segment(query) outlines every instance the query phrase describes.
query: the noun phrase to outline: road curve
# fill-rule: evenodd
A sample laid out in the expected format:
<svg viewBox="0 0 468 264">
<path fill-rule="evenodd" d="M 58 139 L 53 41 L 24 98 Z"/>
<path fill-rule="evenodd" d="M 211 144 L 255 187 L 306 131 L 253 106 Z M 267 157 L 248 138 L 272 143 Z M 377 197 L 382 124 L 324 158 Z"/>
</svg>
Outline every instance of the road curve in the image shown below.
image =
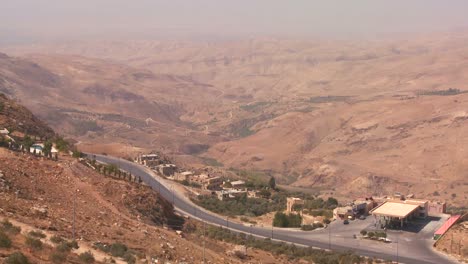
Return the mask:
<svg viewBox="0 0 468 264">
<path fill-rule="evenodd" d="M 393 249 L 377 246 L 362 246 L 351 236 L 330 239 L 328 232 L 300 232 L 293 230 L 276 229 L 252 226 L 248 226 L 230 221 L 227 219 L 209 212 L 193 203 L 185 196 L 176 192 L 171 191 L 171 184 L 167 181 L 158 176 L 149 169 L 139 164 L 115 157 L 95 154 L 86 154 L 100 162 L 117 165 L 122 169 L 140 178 L 145 183 L 174 205 L 175 209 L 179 212 L 194 218 L 199 219 L 213 225 L 226 227 L 233 231 L 243 233 L 250 234 L 258 237 L 271 238 L 274 240 L 301 245 L 342 252 L 351 251 L 364 256 L 373 257 L 395 261 L 397 260 L 401 263 L 428 264 L 458 263 L 433 251 L 427 241 L 423 240 L 418 240 L 406 243 L 403 241 L 400 242 L 400 252 L 397 257 Z"/>
</svg>

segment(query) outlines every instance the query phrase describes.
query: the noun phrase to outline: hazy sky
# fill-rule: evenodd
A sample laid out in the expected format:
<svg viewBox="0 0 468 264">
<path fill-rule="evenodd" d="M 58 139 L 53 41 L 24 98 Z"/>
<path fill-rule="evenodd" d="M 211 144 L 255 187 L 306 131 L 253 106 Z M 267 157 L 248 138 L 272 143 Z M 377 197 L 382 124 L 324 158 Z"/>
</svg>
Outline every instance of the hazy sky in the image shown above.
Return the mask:
<svg viewBox="0 0 468 264">
<path fill-rule="evenodd" d="M 145 34 L 160 33 L 180 35 L 283 35 L 302 35 L 307 36 L 328 35 L 337 36 L 407 32 L 437 31 L 468 27 L 468 0 L 314 0 L 141 0 L 0 0 L 0 37 L 6 38 L 18 35 L 27 35 L 32 32 L 45 35 L 80 36 L 106 33 L 135 34 Z"/>
</svg>

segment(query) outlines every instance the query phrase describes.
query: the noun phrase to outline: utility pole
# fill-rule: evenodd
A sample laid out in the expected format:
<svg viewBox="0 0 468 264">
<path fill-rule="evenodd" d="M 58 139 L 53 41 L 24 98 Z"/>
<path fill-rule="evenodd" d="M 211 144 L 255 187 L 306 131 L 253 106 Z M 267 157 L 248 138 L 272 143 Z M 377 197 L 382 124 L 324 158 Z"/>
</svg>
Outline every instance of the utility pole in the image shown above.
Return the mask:
<svg viewBox="0 0 468 264">
<path fill-rule="evenodd" d="M 206 262 L 205 249 L 205 221 L 203 221 L 203 264 L 207 263 Z"/>
<path fill-rule="evenodd" d="M 75 239 L 75 230 L 76 214 L 76 192 L 77 192 L 76 188 L 74 188 L 74 192 L 73 205 L 73 226 L 72 235 L 74 241 Z"/>
<path fill-rule="evenodd" d="M 461 243 L 462 241 L 462 237 L 459 241 L 459 246 L 458 255 L 459 255 L 463 257 L 461 253 L 461 248 L 462 244 Z"/>
<path fill-rule="evenodd" d="M 453 234 L 452 232 L 451 240 L 450 249 L 450 253 L 453 254 Z"/>
</svg>

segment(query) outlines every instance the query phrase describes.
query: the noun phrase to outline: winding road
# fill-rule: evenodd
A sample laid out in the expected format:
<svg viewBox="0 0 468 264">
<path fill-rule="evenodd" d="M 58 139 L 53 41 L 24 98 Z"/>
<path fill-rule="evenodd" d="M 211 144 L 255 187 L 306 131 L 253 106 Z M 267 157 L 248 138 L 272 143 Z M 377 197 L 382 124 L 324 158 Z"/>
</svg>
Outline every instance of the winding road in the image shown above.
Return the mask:
<svg viewBox="0 0 468 264">
<path fill-rule="evenodd" d="M 129 172 L 134 175 L 140 177 L 142 181 L 158 192 L 163 197 L 172 203 L 178 212 L 196 219 L 204 221 L 210 224 L 225 227 L 235 232 L 250 234 L 257 237 L 270 238 L 277 241 L 281 241 L 298 245 L 343 252 L 346 251 L 352 251 L 360 255 L 390 260 L 401 263 L 430 264 L 459 263 L 457 261 L 449 258 L 437 252 L 432 249 L 432 233 L 423 234 L 415 234 L 393 233 L 389 231 L 388 236 L 394 242 L 390 243 L 385 243 L 362 239 L 357 239 L 352 236 L 356 233 L 356 229 L 349 231 L 350 227 L 344 225 L 339 221 L 334 221 L 327 229 L 312 231 L 301 231 L 286 229 L 276 229 L 240 224 L 218 215 L 209 212 L 195 204 L 182 194 L 175 191 L 171 187 L 173 183 L 160 177 L 144 166 L 122 159 L 114 157 L 94 154 L 86 154 L 103 163 L 116 164 L 122 169 Z M 350 225 L 361 225 L 365 223 L 356 221 Z"/>
</svg>

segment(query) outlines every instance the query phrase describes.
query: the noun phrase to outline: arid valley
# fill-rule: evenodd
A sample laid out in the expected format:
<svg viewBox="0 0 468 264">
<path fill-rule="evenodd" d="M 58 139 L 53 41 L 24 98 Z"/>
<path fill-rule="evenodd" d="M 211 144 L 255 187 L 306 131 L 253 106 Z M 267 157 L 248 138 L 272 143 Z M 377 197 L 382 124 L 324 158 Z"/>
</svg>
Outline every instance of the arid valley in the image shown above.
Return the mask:
<svg viewBox="0 0 468 264">
<path fill-rule="evenodd" d="M 453 205 L 466 205 L 467 198 L 468 140 L 468 86 L 468 33 L 461 31 L 364 40 L 299 40 L 275 38 L 254 38 L 246 40 L 208 41 L 83 41 L 27 45 L 7 45 L 0 48 L 0 91 L 24 104 L 61 134 L 76 139 L 80 150 L 128 156 L 154 151 L 161 151 L 187 166 L 213 165 L 226 169 L 243 170 L 277 178 L 280 184 L 293 186 L 320 194 L 342 196 L 379 195 L 393 192 L 412 193 L 418 196 L 450 200 Z"/>
</svg>

